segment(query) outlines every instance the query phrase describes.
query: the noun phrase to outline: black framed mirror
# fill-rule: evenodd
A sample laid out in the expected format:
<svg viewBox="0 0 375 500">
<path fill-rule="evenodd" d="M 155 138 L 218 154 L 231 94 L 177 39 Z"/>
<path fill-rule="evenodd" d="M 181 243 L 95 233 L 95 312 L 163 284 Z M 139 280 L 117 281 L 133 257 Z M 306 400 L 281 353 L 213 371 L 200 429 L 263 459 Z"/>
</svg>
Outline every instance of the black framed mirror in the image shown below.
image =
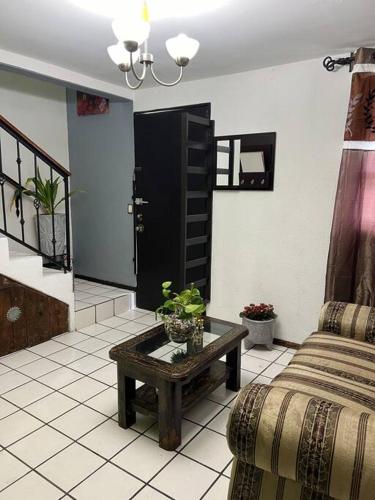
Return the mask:
<svg viewBox="0 0 375 500">
<path fill-rule="evenodd" d="M 214 189 L 219 190 L 273 190 L 274 184 L 274 168 L 275 158 L 276 136 L 275 132 L 266 133 L 248 134 L 215 137 L 215 180 Z"/>
</svg>

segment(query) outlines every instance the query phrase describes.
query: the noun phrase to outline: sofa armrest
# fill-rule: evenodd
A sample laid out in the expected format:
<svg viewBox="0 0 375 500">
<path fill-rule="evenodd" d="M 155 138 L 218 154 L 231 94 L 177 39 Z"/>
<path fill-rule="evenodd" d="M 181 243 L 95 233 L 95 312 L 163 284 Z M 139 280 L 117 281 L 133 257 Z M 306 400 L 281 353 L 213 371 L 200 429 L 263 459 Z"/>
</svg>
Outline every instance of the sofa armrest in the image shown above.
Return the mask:
<svg viewBox="0 0 375 500">
<path fill-rule="evenodd" d="M 229 447 L 238 460 L 254 465 L 258 468 L 297 482 L 317 492 L 338 499 L 370 499 L 375 491 L 375 415 L 357 412 L 339 404 L 282 388 L 255 384 L 250 384 L 240 392 L 228 421 L 227 436 Z"/>
<path fill-rule="evenodd" d="M 375 307 L 363 306 L 342 302 L 327 302 L 322 307 L 319 320 L 319 331 L 331 332 L 344 337 L 350 337 L 356 340 L 365 341 L 375 343 Z"/>
</svg>

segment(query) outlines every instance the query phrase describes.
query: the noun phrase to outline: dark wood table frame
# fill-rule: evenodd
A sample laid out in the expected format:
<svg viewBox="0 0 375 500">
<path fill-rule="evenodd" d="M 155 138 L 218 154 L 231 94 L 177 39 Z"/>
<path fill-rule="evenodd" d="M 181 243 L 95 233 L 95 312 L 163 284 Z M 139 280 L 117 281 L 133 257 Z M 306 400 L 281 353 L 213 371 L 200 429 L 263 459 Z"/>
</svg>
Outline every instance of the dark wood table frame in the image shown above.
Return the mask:
<svg viewBox="0 0 375 500">
<path fill-rule="evenodd" d="M 168 450 L 174 450 L 181 444 L 181 429 L 182 415 L 199 401 L 225 382 L 229 390 L 236 391 L 240 390 L 241 362 L 241 341 L 248 333 L 247 329 L 243 326 L 211 318 L 215 322 L 232 327 L 229 331 L 223 334 L 216 340 L 204 347 L 202 351 L 178 363 L 173 364 L 153 357 L 136 350 L 137 345 L 149 340 L 163 332 L 164 326 L 160 325 L 138 336 L 111 349 L 110 354 L 111 359 L 117 361 L 118 379 L 118 420 L 121 427 L 128 428 L 136 422 L 136 411 L 151 416 L 159 420 L 159 447 Z M 136 379 L 146 384 L 136 390 Z M 226 363 L 219 359 L 226 354 Z"/>
</svg>

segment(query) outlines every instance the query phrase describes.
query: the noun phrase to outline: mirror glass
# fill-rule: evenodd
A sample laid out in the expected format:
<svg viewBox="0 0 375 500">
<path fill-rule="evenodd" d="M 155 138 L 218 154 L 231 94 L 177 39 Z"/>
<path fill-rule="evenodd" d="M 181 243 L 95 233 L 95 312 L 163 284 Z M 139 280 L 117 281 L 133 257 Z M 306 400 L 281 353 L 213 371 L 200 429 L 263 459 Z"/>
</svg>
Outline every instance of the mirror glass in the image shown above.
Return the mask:
<svg viewBox="0 0 375 500">
<path fill-rule="evenodd" d="M 263 151 L 257 152 L 240 152 L 240 169 L 244 172 L 248 173 L 255 172 L 265 172 L 264 157 Z"/>
<path fill-rule="evenodd" d="M 216 180 L 216 184 L 223 186 L 228 185 L 229 167 L 230 169 L 229 154 L 230 150 L 229 141 L 219 141 L 217 144 L 217 163 Z"/>
</svg>

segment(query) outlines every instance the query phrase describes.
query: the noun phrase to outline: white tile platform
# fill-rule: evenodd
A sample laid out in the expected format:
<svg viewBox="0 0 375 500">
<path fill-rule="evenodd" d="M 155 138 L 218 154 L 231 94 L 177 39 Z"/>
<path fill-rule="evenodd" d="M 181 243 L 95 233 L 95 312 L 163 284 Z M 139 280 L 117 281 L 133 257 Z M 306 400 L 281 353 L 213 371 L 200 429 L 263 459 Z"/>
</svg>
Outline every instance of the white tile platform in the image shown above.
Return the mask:
<svg viewBox="0 0 375 500">
<path fill-rule="evenodd" d="M 91 281 L 75 278 L 74 283 L 75 313 L 76 328 L 81 329 L 98 322 L 133 309 L 135 305 L 134 292 L 125 289 L 107 285 L 99 284 Z"/>
<path fill-rule="evenodd" d="M 99 321 L 78 331 L 58 336 L 43 344 L 0 358 L 0 500 L 48 500 L 61 499 L 94 500 L 160 500 L 164 499 L 185 500 L 226 500 L 229 483 L 231 456 L 225 438 L 226 423 L 235 394 L 222 386 L 188 412 L 183 419 L 182 443 L 176 452 L 168 452 L 158 447 L 158 424 L 152 419 L 138 414 L 136 425 L 126 431 L 117 426 L 116 366 L 107 355 L 112 346 L 148 330 L 156 322 L 152 313 L 133 309 Z M 294 351 L 276 345 L 272 352 L 258 347 L 242 353 L 242 386 L 254 381 L 268 384 L 290 359 Z M 80 296 L 83 301 L 85 294 L 82 288 Z"/>
</svg>

